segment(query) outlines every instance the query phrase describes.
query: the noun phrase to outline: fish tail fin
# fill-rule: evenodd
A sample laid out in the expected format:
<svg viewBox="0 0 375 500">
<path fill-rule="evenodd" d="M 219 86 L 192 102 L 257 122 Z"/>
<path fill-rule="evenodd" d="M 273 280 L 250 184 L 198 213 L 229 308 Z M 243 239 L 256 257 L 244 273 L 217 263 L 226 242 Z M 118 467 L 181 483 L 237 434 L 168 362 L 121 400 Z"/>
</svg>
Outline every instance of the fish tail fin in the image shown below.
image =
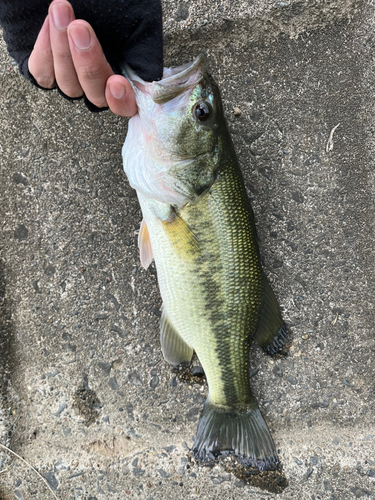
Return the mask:
<svg viewBox="0 0 375 500">
<path fill-rule="evenodd" d="M 220 407 L 206 401 L 205 405 L 200 418 L 193 448 L 195 458 L 202 461 L 214 460 L 226 456 L 233 455 L 239 462 L 247 467 L 252 467 L 261 471 L 277 469 L 279 462 L 272 437 L 265 421 L 255 401 L 251 406 L 240 410 Z"/>
</svg>

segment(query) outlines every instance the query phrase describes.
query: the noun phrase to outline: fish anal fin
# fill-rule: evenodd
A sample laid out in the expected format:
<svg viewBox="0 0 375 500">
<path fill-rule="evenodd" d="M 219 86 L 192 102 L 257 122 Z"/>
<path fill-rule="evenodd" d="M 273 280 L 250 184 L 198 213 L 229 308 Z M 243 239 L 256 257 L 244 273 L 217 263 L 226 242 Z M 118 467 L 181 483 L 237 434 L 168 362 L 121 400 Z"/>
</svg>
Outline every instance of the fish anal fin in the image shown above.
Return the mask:
<svg viewBox="0 0 375 500">
<path fill-rule="evenodd" d="M 263 276 L 263 300 L 260 312 L 259 324 L 253 339 L 267 354 L 274 356 L 283 349 L 287 336 L 287 330 L 282 318 L 280 308 L 278 302 L 270 285 L 265 275 Z"/>
<path fill-rule="evenodd" d="M 181 364 L 189 364 L 193 355 L 193 349 L 185 342 L 177 331 L 169 318 L 164 306 L 163 306 L 160 326 L 161 328 L 161 334 L 160 336 L 161 346 L 164 358 L 167 362 L 174 366 Z"/>
<path fill-rule="evenodd" d="M 140 252 L 140 256 L 141 264 L 146 270 L 151 263 L 153 259 L 153 253 L 149 234 L 147 226 L 143 218 L 141 224 L 140 229 L 138 237 L 138 244 Z"/>
</svg>

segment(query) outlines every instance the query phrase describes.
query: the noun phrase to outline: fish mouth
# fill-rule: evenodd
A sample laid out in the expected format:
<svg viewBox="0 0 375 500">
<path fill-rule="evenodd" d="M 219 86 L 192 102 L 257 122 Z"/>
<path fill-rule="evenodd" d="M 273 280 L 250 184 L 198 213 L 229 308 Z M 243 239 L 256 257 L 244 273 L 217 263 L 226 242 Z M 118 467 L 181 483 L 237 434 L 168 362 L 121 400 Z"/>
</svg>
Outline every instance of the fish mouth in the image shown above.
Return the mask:
<svg viewBox="0 0 375 500">
<path fill-rule="evenodd" d="M 162 80 L 151 82 L 145 82 L 127 65 L 122 68 L 123 76 L 129 80 L 133 87 L 145 94 L 149 94 L 153 101 L 157 104 L 162 104 L 168 102 L 187 90 L 195 86 L 202 81 L 205 71 L 205 58 L 204 54 L 200 54 L 193 62 L 173 68 L 164 68 Z"/>
<path fill-rule="evenodd" d="M 164 68 L 163 75 L 163 79 L 157 82 L 162 85 L 182 85 L 186 84 L 195 76 L 197 72 L 203 74 L 205 66 L 205 56 L 201 53 L 193 62 L 182 65 L 175 68 Z"/>
</svg>

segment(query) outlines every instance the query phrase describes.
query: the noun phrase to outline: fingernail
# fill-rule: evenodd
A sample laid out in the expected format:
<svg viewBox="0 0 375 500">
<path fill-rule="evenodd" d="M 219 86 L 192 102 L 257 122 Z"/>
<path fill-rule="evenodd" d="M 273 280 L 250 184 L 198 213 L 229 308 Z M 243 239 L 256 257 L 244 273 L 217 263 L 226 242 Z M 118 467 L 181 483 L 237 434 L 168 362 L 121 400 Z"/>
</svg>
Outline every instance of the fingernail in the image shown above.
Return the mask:
<svg viewBox="0 0 375 500">
<path fill-rule="evenodd" d="M 110 91 L 114 98 L 119 100 L 123 98 L 125 94 L 125 89 L 123 85 L 119 83 L 115 82 L 113 82 L 109 84 Z"/>
<path fill-rule="evenodd" d="M 81 50 L 87 49 L 90 47 L 91 43 L 91 35 L 89 31 L 86 27 L 79 25 L 75 25 L 70 28 L 69 31 L 70 34 L 76 47 Z"/>
<path fill-rule="evenodd" d="M 68 5 L 61 3 L 59 3 L 52 6 L 51 10 L 54 23 L 57 29 L 61 30 L 66 29 L 69 24 L 73 21 L 72 11 Z"/>
</svg>

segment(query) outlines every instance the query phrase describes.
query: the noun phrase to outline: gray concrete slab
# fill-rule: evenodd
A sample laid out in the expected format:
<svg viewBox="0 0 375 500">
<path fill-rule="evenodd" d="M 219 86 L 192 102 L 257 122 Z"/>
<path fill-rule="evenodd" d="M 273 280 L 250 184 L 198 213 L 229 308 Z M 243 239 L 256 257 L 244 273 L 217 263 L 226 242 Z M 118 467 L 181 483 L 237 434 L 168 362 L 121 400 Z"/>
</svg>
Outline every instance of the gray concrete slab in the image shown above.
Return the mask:
<svg viewBox="0 0 375 500">
<path fill-rule="evenodd" d="M 109 113 L 90 114 L 81 103 L 67 103 L 55 92 L 38 91 L 21 78 L 2 45 L 0 53 L 0 176 L 1 229 L 0 238 L 0 442 L 15 451 L 44 476 L 58 499 L 99 499 L 276 498 L 275 494 L 244 483 L 221 467 L 202 468 L 188 458 L 207 388 L 204 382 L 185 381 L 163 361 L 158 340 L 160 298 L 154 268 L 146 272 L 140 266 L 135 238 L 141 217 L 136 198 L 122 171 L 121 148 L 126 132 L 126 121 Z M 211 70 L 222 90 L 225 108 L 256 217 L 265 269 L 279 298 L 292 339 L 289 357 L 271 360 L 255 347 L 251 351 L 253 369 L 260 369 L 253 378 L 254 391 L 273 434 L 289 485 L 277 498 L 328 499 L 375 498 L 374 270 L 374 60 L 375 38 L 374 1 L 270 1 L 256 0 L 247 2 L 164 2 L 166 65 L 182 64 L 204 50 Z M 54 498 L 35 472 L 6 451 L 0 451 L 0 499 Z M 242 112 L 235 117 L 234 106 Z"/>
</svg>

